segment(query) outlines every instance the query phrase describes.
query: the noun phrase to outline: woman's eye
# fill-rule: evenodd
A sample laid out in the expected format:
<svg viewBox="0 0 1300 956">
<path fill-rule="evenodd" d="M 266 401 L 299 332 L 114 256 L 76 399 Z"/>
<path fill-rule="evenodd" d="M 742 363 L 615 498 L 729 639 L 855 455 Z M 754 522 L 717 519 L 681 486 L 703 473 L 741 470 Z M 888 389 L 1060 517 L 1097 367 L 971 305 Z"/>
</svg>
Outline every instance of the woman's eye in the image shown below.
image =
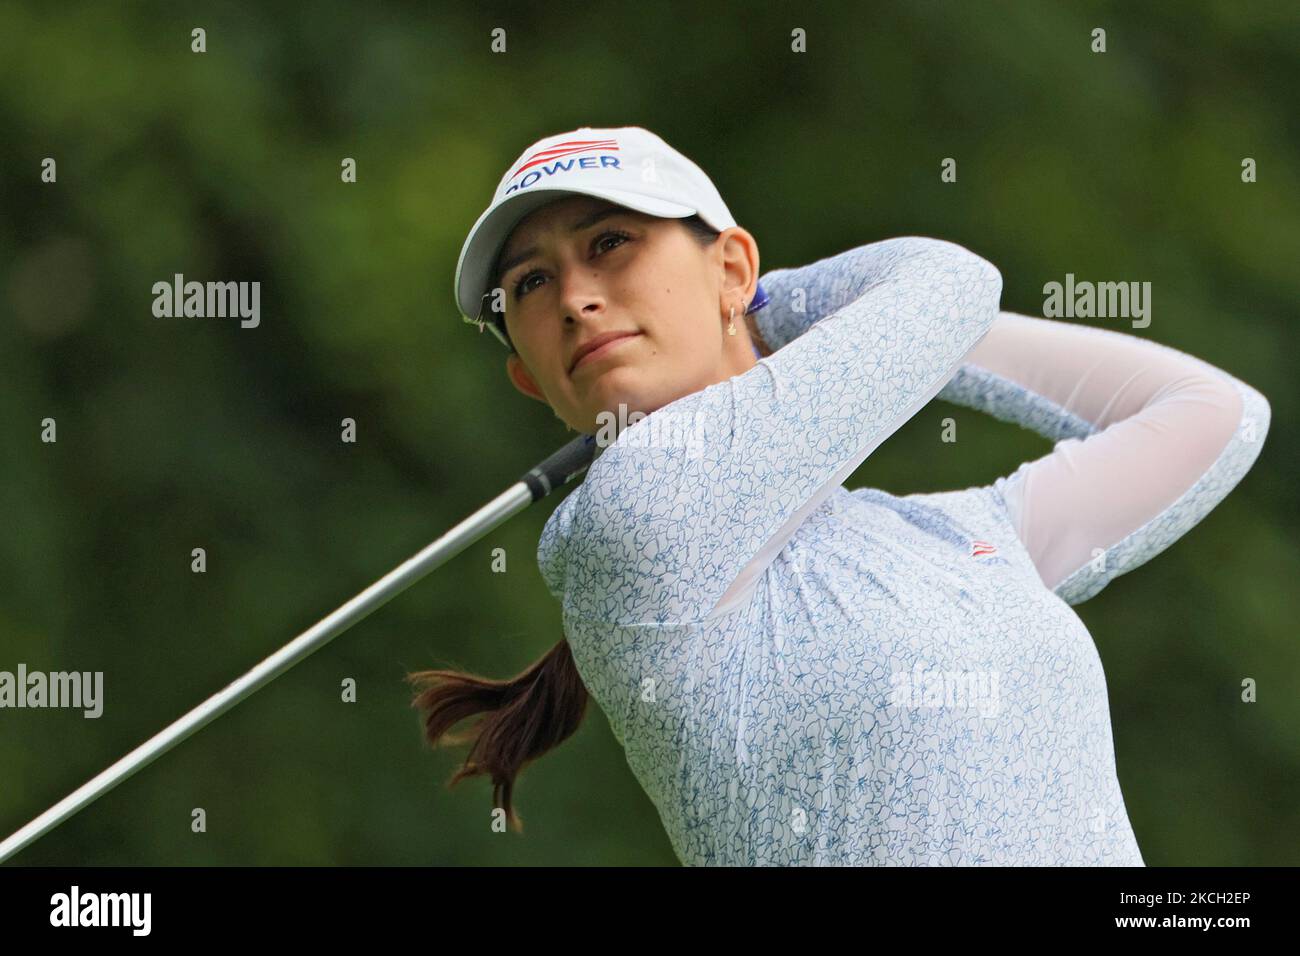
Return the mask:
<svg viewBox="0 0 1300 956">
<path fill-rule="evenodd" d="M 531 278 L 537 275 L 537 273 L 529 273 L 520 279 L 515 288 L 515 292 L 516 298 L 520 298 L 527 294 L 524 288 L 526 282 Z"/>
<path fill-rule="evenodd" d="M 622 245 L 631 238 L 628 234 L 619 230 L 612 230 L 603 233 L 597 237 L 593 244 L 593 248 L 602 249 L 602 244 L 606 239 L 615 238 L 622 241 L 606 248 L 606 251 Z M 526 287 L 526 283 L 531 279 L 541 274 L 537 272 L 531 272 L 520 278 L 515 287 L 515 294 L 517 299 L 526 295 L 533 287 Z"/>
<path fill-rule="evenodd" d="M 627 241 L 630 237 L 625 233 L 620 231 L 615 230 L 601 234 L 596 241 L 597 248 L 603 240 L 607 238 L 618 238 Z M 624 244 L 621 241 L 618 245 Z M 616 248 L 616 246 L 610 248 Z"/>
</svg>

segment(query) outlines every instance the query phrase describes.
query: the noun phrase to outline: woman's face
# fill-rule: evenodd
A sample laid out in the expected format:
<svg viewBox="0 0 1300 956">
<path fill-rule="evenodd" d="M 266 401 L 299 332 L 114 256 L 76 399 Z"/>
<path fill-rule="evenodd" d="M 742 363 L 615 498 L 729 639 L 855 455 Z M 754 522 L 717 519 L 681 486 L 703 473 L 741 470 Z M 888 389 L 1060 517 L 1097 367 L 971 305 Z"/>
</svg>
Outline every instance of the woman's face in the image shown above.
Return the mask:
<svg viewBox="0 0 1300 956">
<path fill-rule="evenodd" d="M 604 411 L 620 416 L 619 404 L 627 406 L 623 418 L 637 411 L 648 414 L 677 399 L 745 371 L 756 363 L 743 307 L 753 299 L 759 274 L 757 245 L 750 233 L 737 226 L 724 231 L 713 244 L 703 246 L 679 220 L 653 217 L 591 197 L 575 196 L 543 206 L 521 221 L 506 242 L 501 257 L 506 329 L 517 351 L 507 359 L 507 373 L 520 392 L 549 404 L 557 415 L 578 432 L 595 433 L 607 419 L 597 418 Z M 613 332 L 623 337 L 574 363 L 578 349 Z M 729 309 L 735 307 L 735 336 L 726 334 Z"/>
</svg>

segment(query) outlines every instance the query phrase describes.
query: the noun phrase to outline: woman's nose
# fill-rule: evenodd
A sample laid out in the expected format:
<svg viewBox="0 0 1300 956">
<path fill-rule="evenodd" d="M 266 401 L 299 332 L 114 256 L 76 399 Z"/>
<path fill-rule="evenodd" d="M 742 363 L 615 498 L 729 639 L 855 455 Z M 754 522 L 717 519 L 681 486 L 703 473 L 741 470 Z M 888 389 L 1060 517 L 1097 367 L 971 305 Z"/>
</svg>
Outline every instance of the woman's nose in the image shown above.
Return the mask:
<svg viewBox="0 0 1300 956">
<path fill-rule="evenodd" d="M 603 305 L 603 290 L 599 275 L 593 270 L 579 266 L 564 269 L 559 278 L 561 299 L 568 311 L 590 314 L 600 310 Z"/>
</svg>

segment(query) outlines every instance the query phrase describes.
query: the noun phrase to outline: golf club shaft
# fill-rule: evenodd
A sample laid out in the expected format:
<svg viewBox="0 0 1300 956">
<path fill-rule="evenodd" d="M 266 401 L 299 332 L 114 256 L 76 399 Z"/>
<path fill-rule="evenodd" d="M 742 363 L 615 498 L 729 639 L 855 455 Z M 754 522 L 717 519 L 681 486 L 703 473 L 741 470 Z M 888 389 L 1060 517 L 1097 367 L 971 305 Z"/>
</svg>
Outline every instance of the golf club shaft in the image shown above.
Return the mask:
<svg viewBox="0 0 1300 956">
<path fill-rule="evenodd" d="M 235 681 L 155 735 L 0 843 L 0 862 L 6 860 L 281 674 L 518 512 L 586 469 L 595 449 L 593 436 L 582 435 L 568 443 L 483 507 L 467 517 L 435 541 L 325 617 Z"/>
</svg>

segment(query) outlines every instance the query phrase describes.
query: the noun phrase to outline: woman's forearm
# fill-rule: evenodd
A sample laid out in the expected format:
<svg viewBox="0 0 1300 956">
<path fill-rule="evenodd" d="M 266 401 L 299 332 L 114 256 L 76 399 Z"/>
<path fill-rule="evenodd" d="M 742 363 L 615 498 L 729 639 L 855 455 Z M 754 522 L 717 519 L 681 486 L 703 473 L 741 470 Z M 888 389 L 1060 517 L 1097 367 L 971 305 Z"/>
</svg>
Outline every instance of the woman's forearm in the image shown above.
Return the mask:
<svg viewBox="0 0 1300 956">
<path fill-rule="evenodd" d="M 1179 351 L 1126 333 L 1002 312 L 936 396 L 1032 430 L 1056 443 L 1054 451 L 994 483 L 1006 503 L 1007 513 L 1046 585 L 1071 604 L 1088 599 L 1114 578 L 1160 553 L 1206 516 L 1242 478 L 1257 458 L 1270 422 L 1270 405 L 1257 390 L 1213 365 Z M 796 268 L 776 270 L 761 278 L 772 302 L 752 317 L 761 341 L 777 351 L 869 289 L 881 273 L 870 244 Z"/>
<path fill-rule="evenodd" d="M 1072 604 L 1087 599 L 1115 577 L 1155 556 L 1202 519 L 1236 485 L 1257 458 L 1269 425 L 1270 407 L 1260 392 L 1219 368 L 1180 351 L 1125 333 L 1003 312 L 938 396 L 1033 430 L 1057 443 L 1054 451 L 999 481 L 1011 518 L 1046 584 Z"/>
<path fill-rule="evenodd" d="M 1158 400 L 1165 400 L 1176 390 L 1193 386 L 1198 379 L 1219 383 L 1227 405 L 1236 407 L 1233 390 L 1241 408 L 1228 415 L 1236 425 L 1246 418 L 1252 405 L 1257 411 L 1259 393 L 1227 372 L 1193 356 L 1134 335 L 1003 311 L 937 397 L 1034 431 L 1051 441 L 1086 437 L 1134 415 Z"/>
</svg>

